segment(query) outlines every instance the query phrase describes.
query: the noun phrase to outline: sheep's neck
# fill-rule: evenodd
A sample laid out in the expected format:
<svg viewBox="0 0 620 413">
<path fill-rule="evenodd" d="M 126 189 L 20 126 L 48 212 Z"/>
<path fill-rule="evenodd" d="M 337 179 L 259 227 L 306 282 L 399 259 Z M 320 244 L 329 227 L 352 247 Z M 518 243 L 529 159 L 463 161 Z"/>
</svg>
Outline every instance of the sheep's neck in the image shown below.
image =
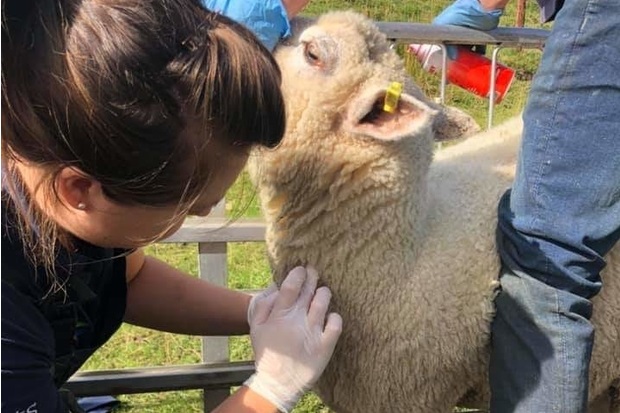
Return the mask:
<svg viewBox="0 0 620 413">
<path fill-rule="evenodd" d="M 372 168 L 377 165 L 367 165 L 351 170 L 342 169 L 338 173 L 347 177 L 330 180 L 336 184 L 323 186 L 302 185 L 275 193 L 266 203 L 279 206 L 266 215 L 268 225 L 267 240 L 275 276 L 279 278 L 295 265 L 308 263 L 324 269 L 331 268 L 330 272 L 349 271 L 356 257 L 364 256 L 366 260 L 376 258 L 376 262 L 385 262 L 387 253 L 392 259 L 402 262 L 411 262 L 415 259 L 417 247 L 412 240 L 420 239 L 426 210 L 426 173 L 404 160 L 381 166 L 384 170 L 379 173 L 372 171 L 372 180 L 358 182 L 354 185 L 346 185 L 352 180 L 359 179 L 365 168 Z M 390 177 L 383 181 L 380 176 Z M 384 280 L 389 283 L 389 275 Z"/>
</svg>

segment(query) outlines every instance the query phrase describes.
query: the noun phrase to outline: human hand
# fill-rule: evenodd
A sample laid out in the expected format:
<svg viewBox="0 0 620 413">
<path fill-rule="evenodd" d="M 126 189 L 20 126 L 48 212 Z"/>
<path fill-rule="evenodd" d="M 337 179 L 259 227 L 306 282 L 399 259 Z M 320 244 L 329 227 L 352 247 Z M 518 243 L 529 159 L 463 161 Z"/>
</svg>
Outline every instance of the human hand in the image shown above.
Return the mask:
<svg viewBox="0 0 620 413">
<path fill-rule="evenodd" d="M 257 303 L 263 302 L 264 300 L 269 299 L 272 294 L 277 293 L 278 289 L 276 284 L 272 282 L 268 287 L 257 294 L 252 295 L 248 306 L 247 313 L 247 317 L 248 325 L 251 325 L 256 311 Z"/>
<path fill-rule="evenodd" d="M 306 5 L 311 1 L 309 0 L 281 0 L 287 12 L 289 19 L 291 19 L 304 9 Z"/>
<path fill-rule="evenodd" d="M 494 29 L 498 26 L 500 17 L 503 13 L 503 9 L 485 10 L 478 0 L 456 0 L 434 19 L 432 23 L 436 25 L 453 25 L 472 28 L 485 31 Z"/>
<path fill-rule="evenodd" d="M 502 8 L 488 10 L 483 7 L 479 0 L 457 0 L 449 6 L 433 20 L 432 24 L 437 25 L 452 25 L 466 27 L 485 31 L 494 29 L 498 26 L 500 17 L 504 13 Z M 448 54 L 451 59 L 456 59 L 457 49 L 453 46 L 448 46 Z M 472 50 L 483 54 L 485 51 L 485 46 L 472 46 Z"/>
<path fill-rule="evenodd" d="M 256 300 L 250 312 L 250 333 L 255 357 L 256 373 L 247 380 L 245 385 L 272 403 L 280 410 L 286 412 L 290 411 L 301 397 L 318 379 L 324 370 L 332 354 L 342 329 L 342 319 L 338 314 L 332 313 L 325 317 L 332 294 L 326 286 L 316 289 L 318 276 L 315 270 L 296 266 L 283 281 L 279 291 L 274 290 Z"/>
</svg>

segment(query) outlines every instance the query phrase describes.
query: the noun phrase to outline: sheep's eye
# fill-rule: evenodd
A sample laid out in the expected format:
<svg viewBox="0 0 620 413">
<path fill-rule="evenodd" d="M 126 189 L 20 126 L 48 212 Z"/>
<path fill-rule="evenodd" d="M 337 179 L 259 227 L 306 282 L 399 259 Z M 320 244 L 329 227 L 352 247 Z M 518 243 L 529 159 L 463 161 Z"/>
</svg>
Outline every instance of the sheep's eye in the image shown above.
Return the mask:
<svg viewBox="0 0 620 413">
<path fill-rule="evenodd" d="M 306 60 L 310 65 L 315 66 L 321 66 L 322 64 L 319 53 L 319 49 L 315 43 L 311 43 L 307 42 L 309 43 L 304 43 L 304 56 Z"/>
</svg>

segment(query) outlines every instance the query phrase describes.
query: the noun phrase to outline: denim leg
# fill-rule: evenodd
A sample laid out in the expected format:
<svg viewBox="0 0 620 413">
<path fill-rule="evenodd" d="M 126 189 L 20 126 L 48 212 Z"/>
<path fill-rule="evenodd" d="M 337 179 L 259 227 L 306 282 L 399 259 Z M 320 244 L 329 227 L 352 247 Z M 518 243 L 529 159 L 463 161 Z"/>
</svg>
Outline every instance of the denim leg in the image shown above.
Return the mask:
<svg viewBox="0 0 620 413">
<path fill-rule="evenodd" d="M 533 83 L 524 115 L 524 131 L 516 178 L 512 189 L 503 196 L 498 209 L 498 247 L 503 266 L 501 277 L 502 291 L 496 300 L 497 314 L 492 326 L 492 345 L 490 375 L 492 413 L 580 413 L 586 411 L 588 371 L 594 332 L 589 320 L 592 312 L 590 299 L 601 289 L 600 272 L 605 265 L 603 257 L 619 239 L 620 230 L 620 0 L 566 0 L 564 7 L 558 14 Z"/>
</svg>

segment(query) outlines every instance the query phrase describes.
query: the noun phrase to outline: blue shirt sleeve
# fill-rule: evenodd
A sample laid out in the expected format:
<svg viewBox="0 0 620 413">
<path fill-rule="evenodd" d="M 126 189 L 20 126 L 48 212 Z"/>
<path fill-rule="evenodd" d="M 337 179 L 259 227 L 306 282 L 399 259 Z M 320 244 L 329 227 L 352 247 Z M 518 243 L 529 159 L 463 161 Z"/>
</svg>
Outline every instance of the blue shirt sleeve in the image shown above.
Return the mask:
<svg viewBox="0 0 620 413">
<path fill-rule="evenodd" d="M 2 282 L 1 291 L 1 359 L 2 367 L 1 374 L 2 412 L 67 413 L 68 409 L 61 398 L 53 380 L 52 370 L 54 361 L 54 335 L 48 322 L 32 303 L 30 299 L 17 291 L 6 282 Z"/>
<path fill-rule="evenodd" d="M 290 35 L 291 31 L 289 19 L 281 0 L 201 0 L 203 5 L 209 10 L 220 13 L 242 24 L 252 31 L 269 50 L 272 52 L 279 40 Z"/>
</svg>

